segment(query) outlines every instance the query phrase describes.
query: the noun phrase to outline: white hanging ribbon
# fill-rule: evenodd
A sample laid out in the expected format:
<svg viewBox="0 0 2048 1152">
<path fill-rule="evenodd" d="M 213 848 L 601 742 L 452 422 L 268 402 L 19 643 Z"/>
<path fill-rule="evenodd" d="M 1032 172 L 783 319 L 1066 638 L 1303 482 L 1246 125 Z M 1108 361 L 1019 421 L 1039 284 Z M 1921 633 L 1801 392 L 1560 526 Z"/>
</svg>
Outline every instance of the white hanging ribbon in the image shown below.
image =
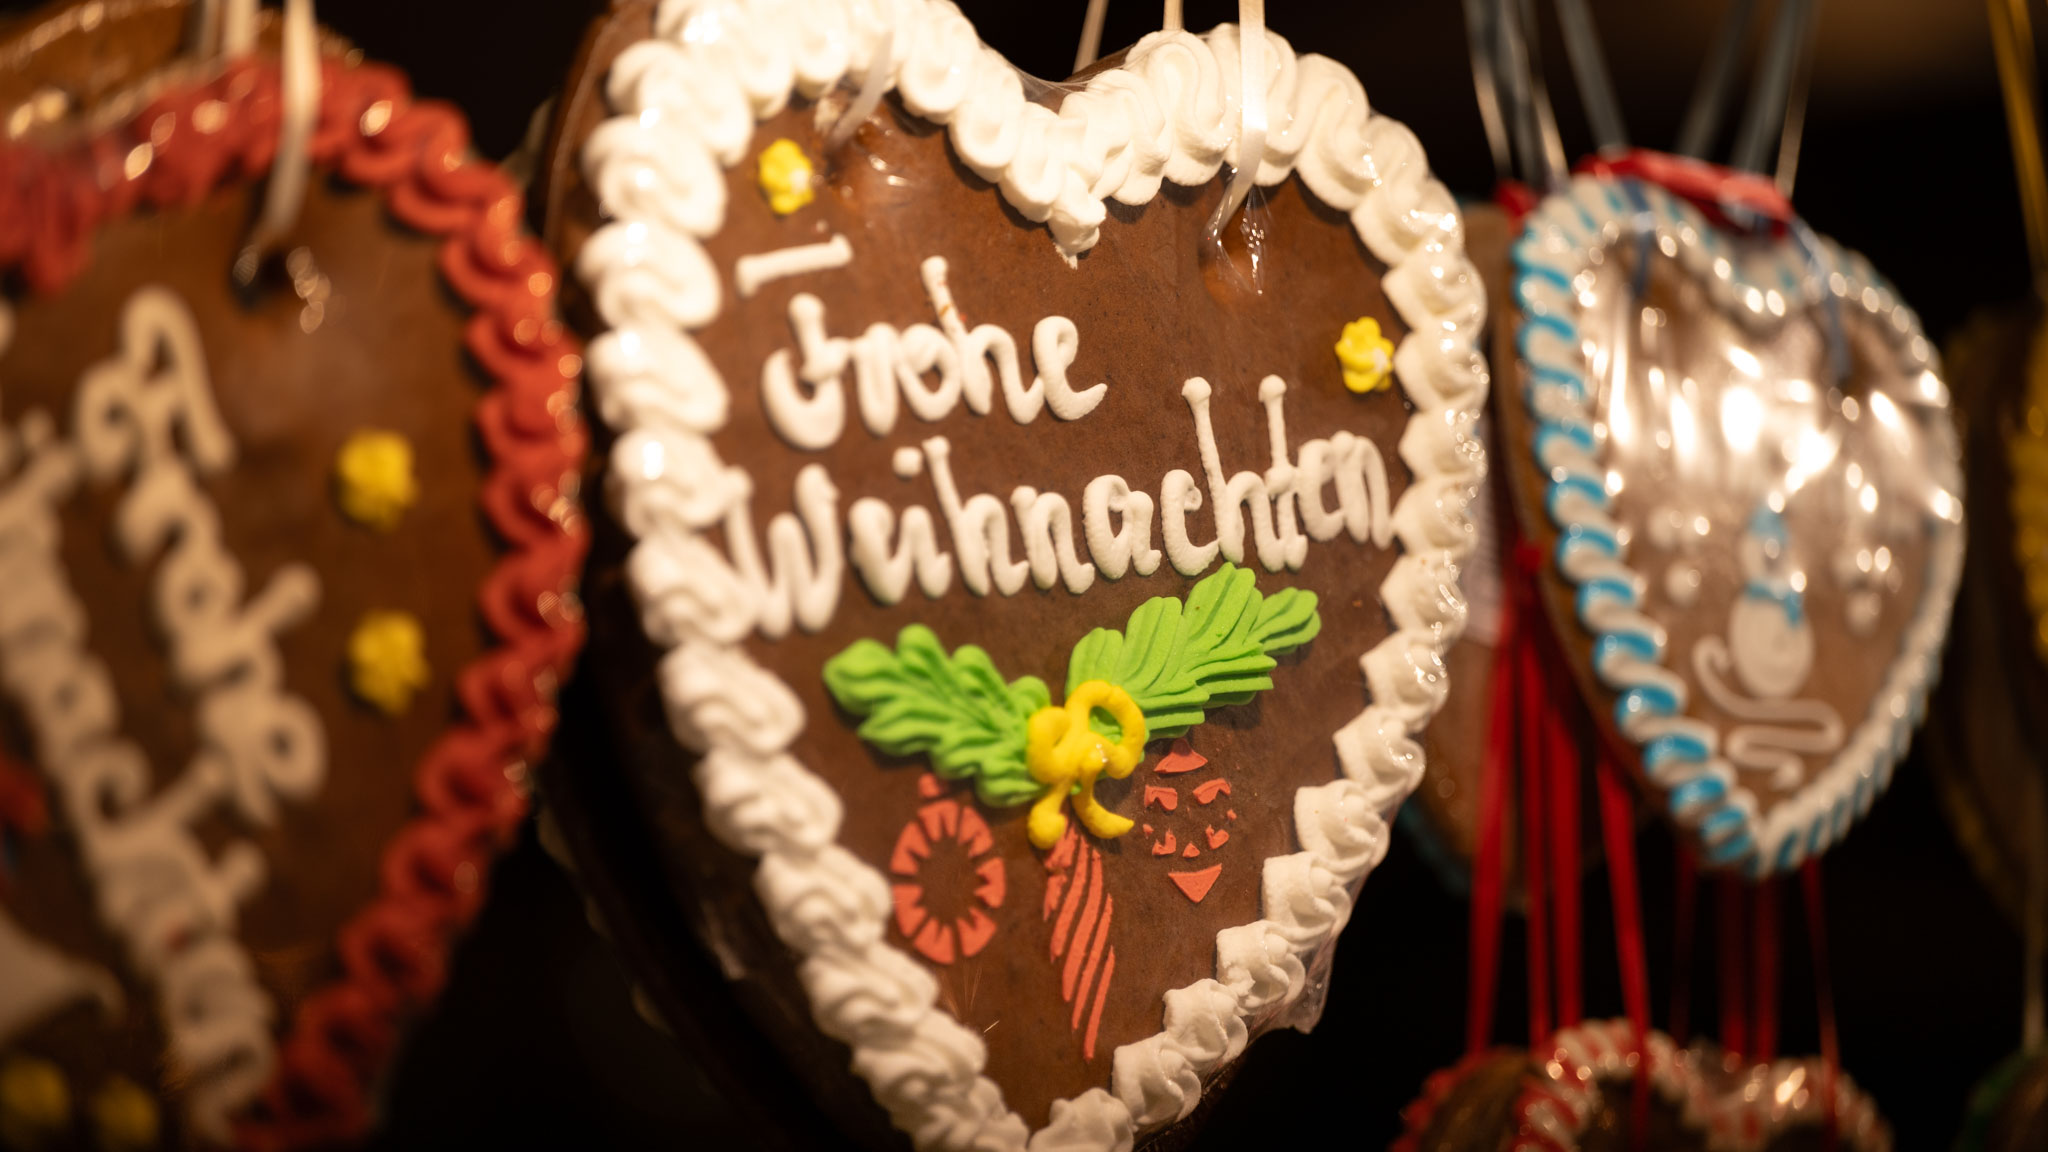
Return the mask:
<svg viewBox="0 0 2048 1152">
<path fill-rule="evenodd" d="M 281 44 L 281 112 L 278 145 L 261 213 L 234 266 L 237 281 L 245 284 L 252 283 L 263 258 L 283 242 L 296 224 L 303 205 L 310 176 L 310 146 L 321 102 L 321 67 L 312 0 L 285 0 Z M 243 5 L 243 0 L 236 0 L 230 11 Z"/>
<path fill-rule="evenodd" d="M 231 59 L 247 55 L 253 50 L 256 32 L 258 0 L 228 0 L 221 15 L 219 50 L 222 55 Z"/>
<path fill-rule="evenodd" d="M 1085 13 L 1082 34 L 1072 71 L 1077 73 L 1094 63 L 1099 58 L 1102 29 L 1106 13 L 1107 0 L 1090 0 Z"/>
<path fill-rule="evenodd" d="M 876 108 L 885 94 L 894 74 L 895 29 L 893 23 L 884 26 L 881 38 L 871 57 L 867 72 L 854 98 L 834 124 L 823 144 L 823 151 L 828 156 L 838 151 Z"/>
<path fill-rule="evenodd" d="M 1236 150 L 1237 163 L 1223 199 L 1209 221 L 1208 238 L 1211 243 L 1220 245 L 1223 229 L 1249 196 L 1265 152 L 1268 127 L 1264 0 L 1239 0 L 1239 41 L 1241 73 L 1240 104 L 1241 119 Z"/>
</svg>

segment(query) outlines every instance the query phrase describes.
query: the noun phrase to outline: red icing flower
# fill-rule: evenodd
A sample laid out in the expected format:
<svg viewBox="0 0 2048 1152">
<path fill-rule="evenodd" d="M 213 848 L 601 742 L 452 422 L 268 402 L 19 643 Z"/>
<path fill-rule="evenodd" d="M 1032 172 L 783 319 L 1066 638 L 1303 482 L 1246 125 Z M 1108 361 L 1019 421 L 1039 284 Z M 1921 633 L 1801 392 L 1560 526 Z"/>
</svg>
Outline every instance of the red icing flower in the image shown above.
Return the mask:
<svg viewBox="0 0 2048 1152">
<path fill-rule="evenodd" d="M 940 781 L 929 775 L 919 781 L 920 792 L 930 799 L 900 831 L 890 858 L 890 872 L 901 879 L 891 885 L 897 928 L 919 954 L 936 964 L 946 965 L 984 950 L 997 929 L 990 912 L 1000 907 L 1006 897 L 1006 875 L 985 821 L 973 807 L 952 798 L 940 798 Z"/>
</svg>

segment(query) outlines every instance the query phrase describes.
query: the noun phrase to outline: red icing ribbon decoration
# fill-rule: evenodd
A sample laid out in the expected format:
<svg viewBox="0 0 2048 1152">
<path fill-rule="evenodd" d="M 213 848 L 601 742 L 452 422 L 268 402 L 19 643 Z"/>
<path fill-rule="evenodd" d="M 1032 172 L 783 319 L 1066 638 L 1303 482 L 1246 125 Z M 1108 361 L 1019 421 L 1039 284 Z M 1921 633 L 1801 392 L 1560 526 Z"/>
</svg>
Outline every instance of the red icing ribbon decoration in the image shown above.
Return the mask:
<svg viewBox="0 0 2048 1152">
<path fill-rule="evenodd" d="M 257 1109 L 236 1128 L 240 1145 L 259 1152 L 352 1142 L 368 1128 L 370 1089 L 395 1046 L 401 1025 L 439 994 L 453 941 L 482 905 L 489 862 L 511 843 L 527 810 L 526 775 L 556 725 L 555 693 L 582 642 L 584 629 L 575 588 L 589 540 L 577 493 L 589 439 L 576 410 L 582 347 L 554 315 L 560 271 L 539 242 L 521 232 L 524 198 L 501 172 L 469 155 L 468 125 L 453 106 L 412 100 L 404 76 L 391 68 L 323 59 L 322 107 L 310 154 L 315 165 L 379 192 L 399 224 L 442 239 L 437 265 L 449 285 L 474 311 L 463 342 L 492 383 L 474 414 L 490 463 L 478 502 L 506 547 L 478 594 L 478 607 L 497 644 L 456 676 L 463 715 L 423 755 L 413 774 L 419 812 L 384 847 L 377 895 L 338 931 L 336 946 L 343 974 L 302 1001 L 280 1043 L 277 1073 Z M 172 210 L 196 206 L 224 182 L 257 180 L 274 160 L 280 113 L 278 68 L 268 62 L 241 62 L 211 81 L 159 94 L 134 120 L 64 152 L 0 144 L 0 269 L 16 268 L 34 293 L 58 291 L 90 263 L 94 230 L 143 206 Z"/>
</svg>

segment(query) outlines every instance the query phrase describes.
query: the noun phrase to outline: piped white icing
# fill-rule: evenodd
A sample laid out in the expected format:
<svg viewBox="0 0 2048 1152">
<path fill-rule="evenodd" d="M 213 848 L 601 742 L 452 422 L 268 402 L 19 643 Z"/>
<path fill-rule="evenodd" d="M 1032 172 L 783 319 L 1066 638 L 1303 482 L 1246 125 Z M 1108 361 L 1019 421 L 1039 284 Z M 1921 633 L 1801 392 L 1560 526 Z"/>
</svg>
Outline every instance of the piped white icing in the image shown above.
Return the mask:
<svg viewBox="0 0 2048 1152">
<path fill-rule="evenodd" d="M 119 1011 L 124 999 L 117 981 L 102 967 L 69 956 L 28 933 L 0 907 L 0 1046 L 5 1044 L 62 1009 L 79 1002 L 97 1002 L 110 1018 Z"/>
<path fill-rule="evenodd" d="M 1116 1051 L 1111 1085 L 1056 1104 L 1032 1149 L 1129 1148 L 1138 1133 L 1185 1115 L 1198 1102 L 1203 1076 L 1237 1056 L 1258 1020 L 1302 995 L 1306 959 L 1329 944 L 1350 913 L 1350 889 L 1384 852 L 1385 818 L 1420 778 L 1421 754 L 1412 737 L 1443 700 L 1442 653 L 1463 625 L 1463 601 L 1447 587 L 1474 534 L 1464 507 L 1485 466 L 1470 426 L 1489 382 L 1475 342 L 1485 307 L 1449 194 L 1431 177 L 1411 132 L 1369 112 L 1361 85 L 1344 67 L 1266 35 L 1268 126 L 1255 176 L 1269 185 L 1295 171 L 1389 267 L 1388 296 L 1411 331 L 1394 354 L 1394 370 L 1426 431 L 1401 446 L 1414 481 L 1394 508 L 1377 446 L 1349 432 L 1303 443 L 1288 461 L 1278 380 L 1262 385 L 1274 456 L 1262 472 L 1223 473 L 1196 387 L 1189 396 L 1205 477 L 1177 469 L 1160 478 L 1157 499 L 1116 476 L 1096 477 L 1081 494 L 961 492 L 944 435 L 924 440 L 921 466 L 895 470 L 930 485 L 935 509 L 922 523 L 865 494 L 847 512 L 852 543 L 845 559 L 821 489 L 770 524 L 772 569 L 754 549 L 747 477 L 703 448 L 647 457 L 648 447 L 716 432 L 729 404 L 724 382 L 686 334 L 718 312 L 718 280 L 697 240 L 717 229 L 707 213 L 665 203 L 704 195 L 686 164 L 650 161 L 646 123 L 694 132 L 695 146 L 728 168 L 746 156 L 754 119 L 883 67 L 908 111 L 945 126 L 956 154 L 1070 257 L 1093 247 L 1107 218 L 1103 201 L 1147 204 L 1166 180 L 1200 186 L 1237 158 L 1241 67 L 1234 30 L 1154 33 L 1052 108 L 1025 101 L 1017 74 L 942 0 L 666 0 L 653 38 L 622 53 L 606 81 L 617 128 L 591 134 L 581 159 L 612 218 L 576 259 L 609 331 L 592 342 L 587 366 L 600 415 L 621 432 L 612 498 L 640 546 L 669 556 L 628 565 L 651 637 L 673 649 L 660 665 L 663 697 L 679 740 L 720 758 L 715 834 L 761 858 L 759 890 L 779 933 L 802 952 L 804 980 L 822 1029 L 854 1045 L 854 1068 L 918 1148 L 1024 1148 L 1026 1128 L 984 1076 L 981 1041 L 933 1005 L 933 983 L 884 975 L 886 893 L 878 873 L 830 846 L 840 813 L 823 804 L 770 802 L 769 787 L 799 789 L 779 765 L 804 718 L 792 692 L 737 648 L 750 619 L 769 637 L 830 612 L 825 571 L 847 560 L 877 598 L 945 593 L 953 568 L 975 596 L 1152 573 L 1163 559 L 1192 577 L 1229 549 L 1275 571 L 1300 564 L 1307 545 L 1341 536 L 1403 551 L 1384 587 L 1397 630 L 1363 659 L 1375 702 L 1333 736 L 1343 778 L 1297 799 L 1303 851 L 1266 863 L 1263 921 L 1219 933 L 1217 978 L 1167 994 L 1164 1032 Z M 922 419 L 992 411 L 998 393 L 1012 419 L 1085 417 L 1104 393 L 1063 380 L 1081 334 L 1063 317 L 1046 317 L 1032 333 L 1036 378 L 1024 380 L 1014 339 L 960 319 L 941 261 L 922 273 L 943 328 L 873 343 L 825 334 L 821 306 L 791 304 L 797 347 L 775 370 L 785 435 L 803 447 L 832 442 L 817 390 L 855 368 L 851 412 L 874 435 L 892 429 L 899 401 Z M 1215 539 L 1191 540 L 1186 517 L 1206 502 L 1231 509 Z M 698 544 L 709 523 L 726 524 L 731 563 Z M 1010 555 L 1010 517 L 1028 526 L 1024 557 Z"/>
<path fill-rule="evenodd" d="M 213 1143 L 230 1139 L 232 1117 L 265 1088 L 275 1062 L 274 1007 L 235 933 L 238 910 L 265 883 L 266 862 L 253 841 L 235 839 L 214 855 L 194 827 L 225 805 L 259 827 L 275 820 L 277 802 L 308 798 L 325 779 L 325 736 L 316 711 L 284 688 L 276 635 L 304 617 L 318 600 L 318 579 L 303 565 L 286 565 L 256 594 L 244 600 L 244 571 L 222 544 L 220 517 L 197 480 L 232 464 L 236 446 L 215 408 L 196 323 L 182 300 L 164 287 L 144 287 L 124 305 L 116 353 L 86 370 L 75 392 L 75 440 L 61 440 L 47 414 L 32 410 L 7 434 L 9 475 L 0 484 L 0 576 L 11 591 L 0 617 L 0 686 L 20 709 L 91 886 L 95 908 L 136 974 L 155 987 L 171 1075 L 184 1082 L 185 1123 Z M 194 697 L 198 750 L 181 775 L 151 794 L 152 771 L 140 747 L 120 733 L 119 704 L 107 665 L 86 647 L 89 620 L 64 575 L 58 508 L 86 480 L 129 483 L 115 507 L 113 537 L 119 559 L 134 566 L 157 560 L 151 613 L 167 647 L 170 681 Z"/>
</svg>

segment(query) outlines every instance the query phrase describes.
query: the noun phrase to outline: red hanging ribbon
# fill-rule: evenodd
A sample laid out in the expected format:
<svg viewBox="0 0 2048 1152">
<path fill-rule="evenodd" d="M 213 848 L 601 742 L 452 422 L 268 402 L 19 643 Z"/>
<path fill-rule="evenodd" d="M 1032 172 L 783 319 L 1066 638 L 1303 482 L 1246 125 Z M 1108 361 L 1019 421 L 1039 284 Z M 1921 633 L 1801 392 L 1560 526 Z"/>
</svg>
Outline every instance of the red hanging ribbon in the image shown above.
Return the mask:
<svg viewBox="0 0 2048 1152">
<path fill-rule="evenodd" d="M 1466 1046 L 1469 1056 L 1487 1049 L 1492 1037 L 1504 884 L 1504 822 L 1507 784 L 1513 751 L 1513 660 L 1509 657 L 1520 627 L 1520 598 L 1511 575 L 1501 614 L 1501 649 L 1489 682 L 1489 738 L 1484 755 L 1480 785 L 1478 831 L 1474 863 L 1468 939 L 1468 1012 Z"/>
<path fill-rule="evenodd" d="M 1674 852 L 1674 929 L 1672 979 L 1668 1022 L 1670 1035 L 1678 1046 L 1685 1046 L 1689 1039 L 1692 973 L 1698 879 L 1696 863 L 1689 849 L 1680 843 Z"/>
<path fill-rule="evenodd" d="M 1749 1050 L 1746 979 L 1747 959 L 1744 928 L 1747 888 L 1739 877 L 1725 874 L 1717 881 L 1718 922 L 1720 1043 L 1731 1054 L 1741 1055 Z"/>
<path fill-rule="evenodd" d="M 1766 1064 L 1776 1058 L 1779 985 L 1778 966 L 1781 944 L 1776 880 L 1767 878 L 1754 886 L 1754 919 L 1753 947 L 1754 969 L 1751 1036 L 1754 1048 L 1752 1059 Z"/>
<path fill-rule="evenodd" d="M 1822 1095 L 1823 1113 L 1822 1152 L 1834 1152 L 1838 1139 L 1838 1118 L 1836 1110 L 1836 1083 L 1839 1066 L 1839 1050 L 1827 944 L 1822 884 L 1818 858 L 1810 858 L 1803 864 L 1801 877 L 1805 898 L 1814 973 L 1816 1001 L 1823 1069 L 1819 1090 Z"/>
<path fill-rule="evenodd" d="M 1649 1022 L 1649 993 L 1635 855 L 1633 810 L 1627 784 L 1603 748 L 1597 774 L 1604 843 L 1607 852 L 1614 909 L 1616 939 L 1625 1008 L 1632 1027 L 1636 1055 L 1634 1093 L 1631 1120 L 1631 1146 L 1639 1150 L 1646 1146 L 1649 1112 L 1647 1062 Z"/>
<path fill-rule="evenodd" d="M 1548 700 L 1544 691 L 1536 644 L 1525 642 L 1518 645 L 1520 725 L 1523 749 L 1520 835 L 1523 839 L 1525 904 L 1527 925 L 1527 960 L 1529 1035 L 1532 1043 L 1541 1043 L 1551 1035 L 1549 966 L 1550 942 L 1546 912 L 1545 855 L 1546 832 L 1544 808 L 1548 795 L 1546 775 L 1562 774 L 1561 766 L 1546 765 L 1550 749 L 1547 741 L 1536 737 L 1547 732 Z M 1562 874 L 1556 879 L 1561 893 L 1568 881 Z"/>
<path fill-rule="evenodd" d="M 1552 929 L 1554 950 L 1557 1017 L 1561 1024 L 1573 1024 L 1583 1020 L 1581 951 L 1582 941 L 1580 898 L 1580 844 L 1581 764 L 1578 747 L 1566 718 L 1570 715 L 1556 697 L 1561 687 L 1553 681 L 1551 707 L 1546 710 L 1545 755 L 1549 777 L 1548 839 L 1551 852 L 1551 883 L 1554 901 Z"/>
</svg>

